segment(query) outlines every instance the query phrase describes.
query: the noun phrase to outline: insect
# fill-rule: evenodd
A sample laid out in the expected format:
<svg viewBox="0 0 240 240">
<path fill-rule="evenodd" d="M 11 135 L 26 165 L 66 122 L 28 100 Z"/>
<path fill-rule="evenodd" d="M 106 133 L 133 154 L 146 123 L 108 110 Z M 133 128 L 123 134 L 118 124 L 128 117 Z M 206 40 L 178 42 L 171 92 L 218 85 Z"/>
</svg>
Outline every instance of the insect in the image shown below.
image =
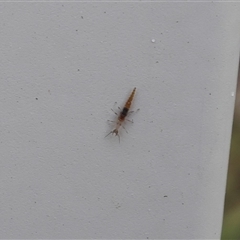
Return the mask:
<svg viewBox="0 0 240 240">
<path fill-rule="evenodd" d="M 115 134 L 115 136 L 118 136 L 119 140 L 120 143 L 120 137 L 118 133 L 119 132 L 119 128 L 122 126 L 124 128 L 122 125 L 126 117 L 129 112 L 129 110 L 131 106 L 132 101 L 136 90 L 136 88 L 134 88 L 131 94 L 125 104 L 124 107 L 120 113 L 121 114 L 114 113 L 119 116 L 118 117 L 115 129 L 113 130 L 104 137 L 106 137 L 111 134 Z"/>
</svg>

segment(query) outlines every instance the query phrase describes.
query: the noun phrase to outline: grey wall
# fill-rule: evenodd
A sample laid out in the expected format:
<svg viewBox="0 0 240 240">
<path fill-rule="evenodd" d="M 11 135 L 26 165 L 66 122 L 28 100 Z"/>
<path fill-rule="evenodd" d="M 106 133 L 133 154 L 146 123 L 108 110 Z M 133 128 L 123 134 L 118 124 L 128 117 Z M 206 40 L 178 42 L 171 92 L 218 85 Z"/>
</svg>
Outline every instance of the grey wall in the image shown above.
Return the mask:
<svg viewBox="0 0 240 240">
<path fill-rule="evenodd" d="M 236 3 L 164 3 L 136 2 L 66 3 L 21 3 L 0 3 L 0 66 L 1 72 L 0 113 L 0 149 L 1 153 L 0 164 L 0 238 L 126 238 L 210 239 L 220 237 L 227 166 L 239 52 L 239 41 L 240 5 Z M 132 109 L 141 109 L 132 115 L 134 123 L 126 123 L 127 133 L 120 128 L 120 145 L 116 136 L 103 137 L 114 128 L 106 121 L 115 117 L 111 109 L 122 105 L 134 87 L 138 87 Z"/>
</svg>

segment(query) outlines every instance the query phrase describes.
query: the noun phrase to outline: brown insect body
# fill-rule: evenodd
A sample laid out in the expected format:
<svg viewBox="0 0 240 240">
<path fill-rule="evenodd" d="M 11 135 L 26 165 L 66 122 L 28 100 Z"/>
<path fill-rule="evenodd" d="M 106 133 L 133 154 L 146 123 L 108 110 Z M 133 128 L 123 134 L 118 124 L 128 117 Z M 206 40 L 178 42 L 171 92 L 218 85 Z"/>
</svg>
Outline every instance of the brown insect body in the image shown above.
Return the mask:
<svg viewBox="0 0 240 240">
<path fill-rule="evenodd" d="M 118 117 L 118 119 L 117 124 L 115 129 L 105 136 L 106 137 L 111 134 L 115 134 L 119 139 L 119 143 L 120 141 L 120 137 L 118 133 L 118 131 L 125 119 L 128 113 L 131 106 L 131 104 L 135 94 L 136 88 L 134 88 L 126 103 L 125 104 L 123 109 L 120 113 Z"/>
</svg>

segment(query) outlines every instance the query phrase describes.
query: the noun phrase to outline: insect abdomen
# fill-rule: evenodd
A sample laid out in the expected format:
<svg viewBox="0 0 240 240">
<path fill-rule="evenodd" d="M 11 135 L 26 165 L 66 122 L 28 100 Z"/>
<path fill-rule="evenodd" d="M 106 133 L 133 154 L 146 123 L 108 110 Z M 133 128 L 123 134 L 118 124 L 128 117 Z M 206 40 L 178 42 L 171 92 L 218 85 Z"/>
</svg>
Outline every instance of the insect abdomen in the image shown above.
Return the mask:
<svg viewBox="0 0 240 240">
<path fill-rule="evenodd" d="M 131 103 L 133 99 L 136 89 L 135 87 L 132 92 L 125 105 L 125 108 L 129 109 L 131 105 Z"/>
</svg>

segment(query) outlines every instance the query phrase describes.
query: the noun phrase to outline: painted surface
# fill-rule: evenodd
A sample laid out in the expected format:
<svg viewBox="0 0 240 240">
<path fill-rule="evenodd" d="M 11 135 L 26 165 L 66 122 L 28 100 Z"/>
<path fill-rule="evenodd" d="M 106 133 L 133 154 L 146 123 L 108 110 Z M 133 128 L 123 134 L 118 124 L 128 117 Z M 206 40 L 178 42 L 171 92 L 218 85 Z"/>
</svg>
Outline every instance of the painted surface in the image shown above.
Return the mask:
<svg viewBox="0 0 240 240">
<path fill-rule="evenodd" d="M 107 238 L 216 239 L 220 237 L 233 109 L 239 50 L 240 5 L 232 3 L 111 3 L 33 3 L 0 3 L 1 92 L 0 97 L 1 126 L 0 197 L 0 238 Z M 103 138 L 112 129 L 106 122 L 113 117 L 111 110 L 116 100 L 121 107 L 135 86 L 137 90 L 132 108 L 141 110 L 134 117 L 134 123 L 127 124 L 128 134 L 122 131 L 120 145 L 117 138 Z"/>
</svg>

